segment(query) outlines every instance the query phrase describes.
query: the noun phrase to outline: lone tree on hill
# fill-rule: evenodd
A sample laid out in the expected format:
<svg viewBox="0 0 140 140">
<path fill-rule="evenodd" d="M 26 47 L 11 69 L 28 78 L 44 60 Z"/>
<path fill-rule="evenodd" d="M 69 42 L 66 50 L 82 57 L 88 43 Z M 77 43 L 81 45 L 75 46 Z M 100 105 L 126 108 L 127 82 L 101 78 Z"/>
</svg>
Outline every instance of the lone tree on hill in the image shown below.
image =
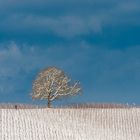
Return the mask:
<svg viewBox="0 0 140 140">
<path fill-rule="evenodd" d="M 33 99 L 42 99 L 40 100 L 46 99 L 48 102 L 48 107 L 51 107 L 51 102 L 56 99 L 58 99 L 65 96 L 76 95 L 74 94 L 80 93 L 81 89 L 79 82 L 72 83 L 70 78 L 67 77 L 63 71 L 55 67 L 49 67 L 41 71 L 38 75 L 36 79 L 33 83 L 33 91 L 31 95 Z"/>
</svg>

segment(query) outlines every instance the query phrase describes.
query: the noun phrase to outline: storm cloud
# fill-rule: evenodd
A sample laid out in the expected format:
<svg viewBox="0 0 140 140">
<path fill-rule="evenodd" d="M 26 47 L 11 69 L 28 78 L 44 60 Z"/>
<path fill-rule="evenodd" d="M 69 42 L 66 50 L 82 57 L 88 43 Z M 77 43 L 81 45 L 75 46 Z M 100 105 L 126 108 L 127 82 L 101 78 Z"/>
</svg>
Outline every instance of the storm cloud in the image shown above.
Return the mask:
<svg viewBox="0 0 140 140">
<path fill-rule="evenodd" d="M 123 25 L 128 24 L 132 26 L 140 24 L 139 16 L 140 10 L 140 2 L 136 0 L 132 1 L 128 1 L 124 0 L 120 1 L 113 1 L 109 0 L 103 1 L 96 1 L 98 0 L 90 1 L 92 0 L 87 1 L 83 0 L 79 1 L 65 1 L 61 0 L 57 1 L 56 0 L 50 1 L 41 0 L 41 1 L 37 0 L 33 1 L 21 1 L 15 0 L 13 1 L 8 0 L 4 1 L 1 1 L 0 6 L 0 28 L 1 34 L 6 34 L 7 36 L 11 33 L 21 34 L 35 33 L 36 34 L 40 33 L 45 34 L 52 34 L 56 36 L 65 37 L 69 38 L 77 36 L 86 35 L 90 33 L 101 33 L 105 27 L 118 25 L 123 24 Z"/>
<path fill-rule="evenodd" d="M 139 55 L 140 51 L 140 17 L 139 19 L 140 11 L 140 0 L 104 0 L 73 0 L 69 1 L 63 0 L 23 0 L 25 1 L 17 0 L 1 0 L 0 3 L 0 87 L 1 101 L 15 101 L 30 102 L 28 95 L 31 91 L 32 87 L 32 83 L 37 73 L 46 66 L 58 66 L 68 73 L 73 79 L 81 81 L 85 94 L 78 99 L 77 100 L 86 102 L 95 100 L 101 102 L 135 102 L 139 103 L 138 98 L 139 100 L 140 59 Z"/>
</svg>

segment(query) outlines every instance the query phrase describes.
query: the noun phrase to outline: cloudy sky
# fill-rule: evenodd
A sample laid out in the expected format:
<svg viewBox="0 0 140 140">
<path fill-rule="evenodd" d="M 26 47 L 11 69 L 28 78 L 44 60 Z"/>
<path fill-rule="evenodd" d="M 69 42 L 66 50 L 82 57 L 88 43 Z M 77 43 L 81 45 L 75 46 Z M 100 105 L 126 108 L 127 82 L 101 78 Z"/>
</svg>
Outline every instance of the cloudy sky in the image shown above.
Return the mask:
<svg viewBox="0 0 140 140">
<path fill-rule="evenodd" d="M 89 102 L 94 102 L 125 103 L 134 104 L 132 103 L 140 104 L 140 16 L 140 0 L 68 0 L 70 1 L 62 0 L 1 0 L 0 3 L 0 102 L 12 102 L 33 103 L 29 95 L 32 91 L 32 83 L 39 71 L 44 68 L 50 66 L 56 66 L 62 69 L 74 80 L 79 80 L 83 88 L 83 95 L 77 96 L 73 98 L 63 100 L 62 103 Z"/>
</svg>

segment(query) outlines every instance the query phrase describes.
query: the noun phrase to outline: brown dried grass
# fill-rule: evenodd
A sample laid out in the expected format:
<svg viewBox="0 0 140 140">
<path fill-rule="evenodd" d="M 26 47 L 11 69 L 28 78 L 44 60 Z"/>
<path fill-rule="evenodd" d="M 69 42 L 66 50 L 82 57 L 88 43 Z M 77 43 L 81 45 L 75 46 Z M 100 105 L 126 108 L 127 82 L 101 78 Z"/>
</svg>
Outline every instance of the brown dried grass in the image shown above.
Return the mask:
<svg viewBox="0 0 140 140">
<path fill-rule="evenodd" d="M 120 104 L 116 104 L 110 103 L 112 104 L 104 103 L 93 103 L 87 104 L 88 103 L 84 104 L 75 104 L 60 106 L 54 106 L 51 108 L 56 108 L 54 109 L 61 108 L 76 108 L 74 109 L 78 108 L 76 109 L 81 108 L 85 109 L 88 108 L 96 108 L 100 109 L 107 108 L 109 109 L 110 107 L 110 109 L 115 108 L 139 108 L 140 106 L 136 105 Z M 27 104 L 13 103 L 15 104 L 9 103 L 3 103 L 5 104 L 0 104 L 0 109 L 42 109 L 47 108 L 47 105 L 39 105 Z"/>
</svg>

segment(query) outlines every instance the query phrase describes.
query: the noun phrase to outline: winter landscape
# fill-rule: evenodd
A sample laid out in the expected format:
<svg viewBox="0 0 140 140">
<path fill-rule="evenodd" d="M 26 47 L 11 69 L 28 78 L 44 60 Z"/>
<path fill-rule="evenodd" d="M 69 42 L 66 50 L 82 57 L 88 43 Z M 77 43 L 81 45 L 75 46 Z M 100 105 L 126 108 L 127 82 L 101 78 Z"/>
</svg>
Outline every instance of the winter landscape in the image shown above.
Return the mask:
<svg viewBox="0 0 140 140">
<path fill-rule="evenodd" d="M 140 140 L 140 0 L 0 0 L 0 140 Z"/>
<path fill-rule="evenodd" d="M 0 137 L 1 135 L 1 140 L 140 140 L 140 108 L 134 107 L 128 108 L 57 108 L 23 109 L 0 109 L 0 119 L 1 131 Z"/>
</svg>

